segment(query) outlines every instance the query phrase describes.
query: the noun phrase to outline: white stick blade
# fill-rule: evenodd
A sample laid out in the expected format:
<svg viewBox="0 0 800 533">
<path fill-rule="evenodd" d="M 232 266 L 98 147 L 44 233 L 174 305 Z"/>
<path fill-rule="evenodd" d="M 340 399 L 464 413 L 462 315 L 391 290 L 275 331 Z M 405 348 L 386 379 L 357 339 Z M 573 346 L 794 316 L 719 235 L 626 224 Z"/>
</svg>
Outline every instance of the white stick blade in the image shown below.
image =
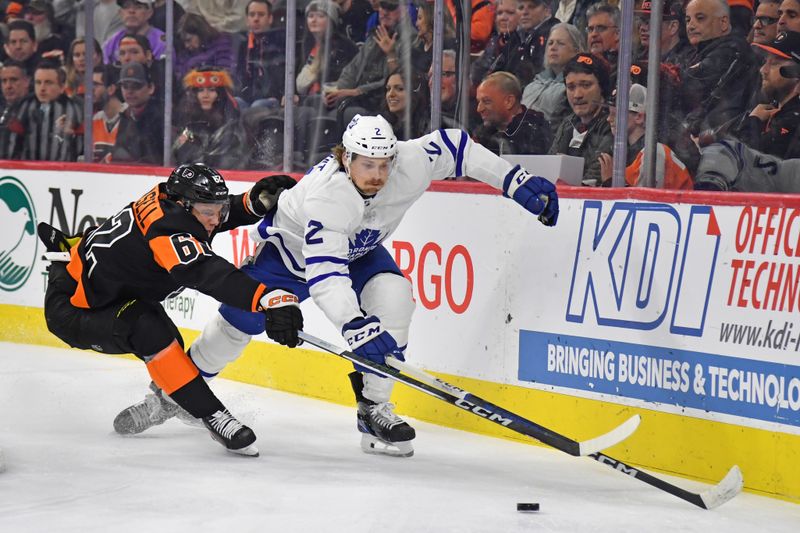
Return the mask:
<svg viewBox="0 0 800 533">
<path fill-rule="evenodd" d="M 584 441 L 580 441 L 580 456 L 586 456 L 607 449 L 623 441 L 635 432 L 639 425 L 641 420 L 640 415 L 634 415 L 625 422 L 609 432 L 603 435 Z"/>
<path fill-rule="evenodd" d="M 701 498 L 707 509 L 712 509 L 719 506 L 728 501 L 740 493 L 743 487 L 743 476 L 738 465 L 734 465 L 729 471 L 720 483 L 700 495 Z"/>
</svg>

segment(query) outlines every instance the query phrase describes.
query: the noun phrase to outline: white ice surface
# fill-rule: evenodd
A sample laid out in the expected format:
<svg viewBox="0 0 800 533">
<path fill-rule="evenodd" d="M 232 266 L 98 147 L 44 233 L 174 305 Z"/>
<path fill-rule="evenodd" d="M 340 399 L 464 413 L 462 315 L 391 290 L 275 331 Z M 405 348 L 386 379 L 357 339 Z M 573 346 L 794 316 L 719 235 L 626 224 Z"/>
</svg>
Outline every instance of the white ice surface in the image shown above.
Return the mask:
<svg viewBox="0 0 800 533">
<path fill-rule="evenodd" d="M 311 399 L 217 379 L 212 386 L 227 406 L 257 433 L 260 458 L 244 458 L 227 453 L 201 429 L 191 428 L 173 420 L 133 438 L 114 435 L 111 422 L 119 410 L 143 397 L 149 379 L 143 364 L 86 352 L 0 343 L 0 444 L 8 467 L 0 476 L 0 532 L 223 532 L 378 532 L 640 532 L 800 532 L 800 506 L 745 493 L 714 511 L 705 511 L 586 458 L 579 459 L 546 449 L 416 422 L 416 455 L 408 460 L 362 454 L 353 409 Z M 540 502 L 539 513 L 517 513 L 515 502 Z M 665 476 L 669 480 L 692 490 L 702 490 L 703 484 Z"/>
</svg>

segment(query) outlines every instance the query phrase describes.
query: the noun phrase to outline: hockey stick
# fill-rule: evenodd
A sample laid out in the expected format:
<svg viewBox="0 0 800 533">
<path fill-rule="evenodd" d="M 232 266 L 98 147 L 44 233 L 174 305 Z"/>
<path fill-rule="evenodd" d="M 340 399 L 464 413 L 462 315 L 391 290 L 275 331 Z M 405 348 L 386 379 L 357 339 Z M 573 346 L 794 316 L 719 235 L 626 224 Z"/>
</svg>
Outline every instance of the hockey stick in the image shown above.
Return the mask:
<svg viewBox="0 0 800 533">
<path fill-rule="evenodd" d="M 586 454 L 593 459 L 628 475 L 704 509 L 711 509 L 724 503 L 736 496 L 743 488 L 743 479 L 740 469 L 735 465 L 731 468 L 721 482 L 702 493 L 693 493 L 674 485 L 597 451 L 597 452 Z M 488 403 L 481 399 L 447 383 L 409 364 L 392 357 L 387 357 L 387 362 L 389 366 L 437 389 L 464 397 L 469 396 L 472 403 Z M 633 419 L 629 419 L 625 424 L 603 437 L 586 442 L 587 444 L 604 438 L 621 429 Z M 610 447 L 609 445 L 597 450 Z"/>
<path fill-rule="evenodd" d="M 530 437 L 559 450 L 574 456 L 589 455 L 617 444 L 632 434 L 638 426 L 640 420 L 637 414 L 607 434 L 585 441 L 575 441 L 527 419 L 434 378 L 426 374 L 426 380 L 415 379 L 402 373 L 396 369 L 367 359 L 347 350 L 343 350 L 323 340 L 301 331 L 298 337 L 309 344 L 341 357 L 432 396 L 470 412 L 478 416 L 519 433 Z"/>
</svg>

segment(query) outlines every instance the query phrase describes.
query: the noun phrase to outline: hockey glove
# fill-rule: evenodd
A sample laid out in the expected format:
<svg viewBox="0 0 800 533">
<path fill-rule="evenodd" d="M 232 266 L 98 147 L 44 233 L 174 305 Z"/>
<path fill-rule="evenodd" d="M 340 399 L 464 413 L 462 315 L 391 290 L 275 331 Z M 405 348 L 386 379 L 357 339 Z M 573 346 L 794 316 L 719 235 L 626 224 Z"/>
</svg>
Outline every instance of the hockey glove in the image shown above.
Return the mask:
<svg viewBox="0 0 800 533">
<path fill-rule="evenodd" d="M 265 330 L 268 337 L 278 343 L 293 348 L 300 344 L 298 330 L 303 330 L 303 318 L 297 296 L 283 289 L 273 289 L 260 298 L 260 309 L 265 315 Z"/>
<path fill-rule="evenodd" d="M 250 190 L 247 196 L 248 207 L 250 211 L 259 216 L 265 216 L 269 210 L 276 205 L 279 195 L 285 190 L 292 188 L 297 183 L 294 179 L 287 175 L 272 175 L 260 179 Z"/>
<path fill-rule="evenodd" d="M 548 226 L 556 226 L 559 210 L 557 192 L 554 184 L 543 178 L 532 175 L 517 165 L 506 177 L 503 183 L 503 191 L 505 196 L 512 198 L 525 209 L 538 216 L 539 221 Z"/>
<path fill-rule="evenodd" d="M 342 333 L 351 350 L 358 355 L 380 364 L 385 364 L 386 355 L 395 355 L 401 353 L 394 338 L 385 330 L 376 316 L 356 318 L 345 324 L 342 329 Z M 356 364 L 356 370 L 363 372 L 371 372 L 366 368 Z"/>
</svg>

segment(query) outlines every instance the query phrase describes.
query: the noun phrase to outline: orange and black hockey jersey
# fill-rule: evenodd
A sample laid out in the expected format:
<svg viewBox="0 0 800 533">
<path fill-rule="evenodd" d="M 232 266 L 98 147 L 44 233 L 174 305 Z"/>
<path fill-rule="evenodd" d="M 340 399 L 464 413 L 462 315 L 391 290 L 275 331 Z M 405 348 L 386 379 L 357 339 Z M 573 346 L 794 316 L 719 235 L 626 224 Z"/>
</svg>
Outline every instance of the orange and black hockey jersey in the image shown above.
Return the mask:
<svg viewBox="0 0 800 533">
<path fill-rule="evenodd" d="M 178 289 L 184 287 L 194 288 L 224 303 L 246 310 L 256 311 L 265 287 L 212 252 L 207 231 L 197 219 L 178 203 L 167 199 L 160 184 L 98 227 L 84 235 L 78 246 L 72 248 L 68 271 L 79 285 L 70 300 L 74 306 L 84 308 L 98 308 L 120 300 L 141 300 L 159 302 Z M 231 196 L 231 207 L 228 219 L 216 232 L 256 222 L 259 218 L 248 211 L 244 202 L 244 195 Z"/>
</svg>

